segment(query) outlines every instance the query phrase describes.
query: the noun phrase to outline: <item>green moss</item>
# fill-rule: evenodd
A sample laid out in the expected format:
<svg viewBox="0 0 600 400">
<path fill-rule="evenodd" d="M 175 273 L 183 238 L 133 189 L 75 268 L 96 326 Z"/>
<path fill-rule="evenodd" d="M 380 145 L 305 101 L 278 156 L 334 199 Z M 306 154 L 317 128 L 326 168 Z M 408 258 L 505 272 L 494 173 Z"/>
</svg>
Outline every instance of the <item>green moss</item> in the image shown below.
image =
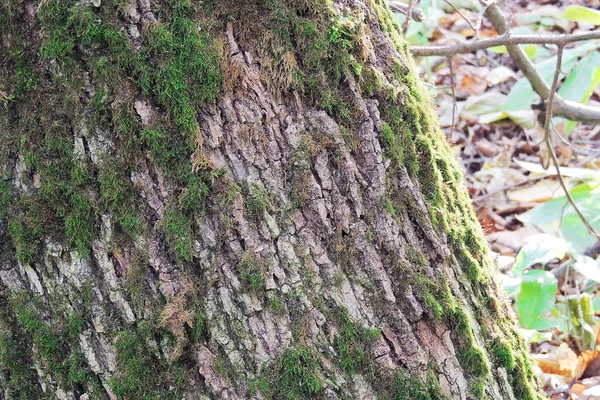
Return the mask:
<svg viewBox="0 0 600 400">
<path fill-rule="evenodd" d="M 449 400 L 449 397 L 442 392 L 436 377 L 433 373 L 429 373 L 426 382 L 422 382 L 418 377 L 414 377 L 406 376 L 399 372 L 395 377 L 393 385 L 393 394 L 392 398 L 396 400 L 404 400 L 408 399 L 415 400 Z"/>
<path fill-rule="evenodd" d="M 251 396 L 255 396 L 260 393 L 267 399 L 272 398 L 271 386 L 267 372 L 266 368 L 263 368 L 261 374 L 253 378 L 248 381 L 248 392 Z"/>
<path fill-rule="evenodd" d="M 46 210 L 37 197 L 28 197 L 21 199 L 11 215 L 8 215 L 8 231 L 16 251 L 16 257 L 20 264 L 28 264 L 34 261 L 40 253 L 45 231 L 45 226 L 47 217 Z"/>
<path fill-rule="evenodd" d="M 199 343 L 201 338 L 207 330 L 206 321 L 206 316 L 204 311 L 201 307 L 197 306 L 196 312 L 194 318 L 190 331 L 190 338 L 193 343 Z"/>
<path fill-rule="evenodd" d="M 181 198 L 181 206 L 183 212 L 189 215 L 195 213 L 199 215 L 203 213 L 205 203 L 210 191 L 210 186 L 200 177 L 194 174 L 190 179 L 187 187 Z"/>
<path fill-rule="evenodd" d="M 82 333 L 85 323 L 84 319 L 80 312 L 75 309 L 69 316 L 67 325 L 67 329 L 68 335 L 71 340 L 78 340 L 79 333 Z"/>
<path fill-rule="evenodd" d="M 277 398 L 295 400 L 312 398 L 322 392 L 324 385 L 322 374 L 321 376 L 318 360 L 312 350 L 305 346 L 288 347 L 283 353 L 277 361 L 275 373 L 275 387 L 274 391 Z"/>
<path fill-rule="evenodd" d="M 286 308 L 285 302 L 276 294 L 274 294 L 270 302 L 270 307 L 273 312 L 278 315 L 282 315 L 285 314 Z"/>
<path fill-rule="evenodd" d="M 460 353 L 461 364 L 467 371 L 474 376 L 479 377 L 485 377 L 489 376 L 490 372 L 490 367 L 489 362 L 485 353 L 481 348 L 471 343 L 469 347 Z"/>
<path fill-rule="evenodd" d="M 150 354 L 140 337 L 135 333 L 131 331 L 125 331 L 118 334 L 115 344 L 117 357 L 117 372 L 113 377 L 111 381 L 111 386 L 117 396 L 126 398 L 137 399 L 171 399 L 178 398 L 178 387 L 170 388 L 169 385 L 174 383 L 169 378 L 169 372 L 166 371 L 163 365 Z M 175 377 L 175 373 L 171 376 Z"/>
<path fill-rule="evenodd" d="M 136 210 L 135 194 L 130 181 L 124 174 L 127 168 L 115 162 L 109 163 L 105 163 L 100 170 L 99 178 L 100 188 L 100 201 L 105 210 L 114 215 L 119 225 L 124 232 L 133 237 L 141 234 L 144 228 L 141 216 L 139 216 Z"/>
<path fill-rule="evenodd" d="M 480 399 L 485 397 L 485 388 L 487 384 L 486 380 L 482 378 L 475 378 L 470 381 L 468 387 L 468 391 L 476 398 Z"/>
<path fill-rule="evenodd" d="M 94 235 L 95 211 L 95 206 L 92 199 L 89 198 L 87 194 L 81 193 L 74 193 L 71 198 L 72 205 L 72 209 L 65 219 L 65 233 L 71 244 L 75 245 L 79 253 L 82 257 L 87 258 L 91 249 Z"/>
<path fill-rule="evenodd" d="M 14 200 L 13 187 L 9 182 L 4 180 L 0 179 L 0 218 L 4 217 L 9 213 L 9 208 Z"/>
<path fill-rule="evenodd" d="M 378 339 L 380 336 L 379 330 L 366 329 L 352 322 L 347 312 L 341 311 L 338 316 L 340 326 L 337 337 L 334 343 L 334 347 L 339 358 L 338 367 L 346 373 L 351 376 L 358 372 L 366 373 L 371 376 L 374 372 L 374 366 L 371 359 L 368 356 L 368 346 Z"/>
<path fill-rule="evenodd" d="M 253 249 L 249 249 L 244 254 L 238 265 L 240 276 L 247 289 L 253 292 L 258 292 L 264 290 L 265 284 L 265 267 L 264 263 L 254 251 Z"/>
<path fill-rule="evenodd" d="M 19 324 L 27 333 L 31 335 L 33 343 L 36 347 L 39 354 L 45 365 L 45 370 L 56 378 L 60 380 L 64 371 L 63 364 L 66 356 L 63 344 L 63 340 L 51 324 L 42 319 L 40 313 L 40 306 L 39 302 L 31 300 L 25 292 L 14 293 L 10 300 L 12 308 L 17 316 L 17 320 Z"/>
<path fill-rule="evenodd" d="M 42 392 L 38 382 L 38 377 L 36 371 L 31 367 L 33 363 L 31 356 L 32 343 L 23 330 L 18 327 L 11 304 L 2 294 L 0 294 L 3 305 L 0 309 L 0 383 L 4 389 L 4 394 L 7 398 L 24 399 L 42 398 Z"/>
<path fill-rule="evenodd" d="M 273 207 L 270 201 L 266 188 L 259 183 L 252 182 L 248 182 L 243 189 L 244 201 L 245 199 L 244 209 L 246 216 L 253 221 L 257 222 L 262 220 L 265 212 L 272 211 Z"/>
<path fill-rule="evenodd" d="M 515 352 L 511 345 L 508 341 L 495 338 L 490 345 L 490 350 L 496 362 L 497 363 L 506 369 L 507 373 L 511 373 L 515 369 L 516 363 L 514 354 Z"/>
<path fill-rule="evenodd" d="M 428 308 L 433 314 L 436 320 L 441 322 L 445 313 L 445 309 L 440 304 L 432 293 L 428 292 L 424 292 L 422 296 L 424 301 Z"/>
<path fill-rule="evenodd" d="M 165 212 L 163 223 L 163 229 L 165 233 L 166 239 L 171 251 L 174 253 L 178 262 L 191 261 L 194 255 L 193 244 L 193 236 L 190 219 L 184 215 L 181 211 L 172 208 L 168 208 Z"/>
</svg>

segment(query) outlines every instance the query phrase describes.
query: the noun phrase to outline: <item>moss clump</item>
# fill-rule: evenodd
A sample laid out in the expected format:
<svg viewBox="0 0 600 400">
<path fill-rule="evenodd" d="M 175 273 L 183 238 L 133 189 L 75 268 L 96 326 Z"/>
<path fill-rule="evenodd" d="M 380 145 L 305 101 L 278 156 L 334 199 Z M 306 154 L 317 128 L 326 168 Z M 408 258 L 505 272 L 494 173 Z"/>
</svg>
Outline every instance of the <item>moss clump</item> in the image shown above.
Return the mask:
<svg viewBox="0 0 600 400">
<path fill-rule="evenodd" d="M 244 254 L 238 264 L 238 267 L 242 281 L 248 290 L 255 293 L 264 290 L 265 284 L 265 264 L 253 250 L 254 249 L 249 249 Z"/>
<path fill-rule="evenodd" d="M 278 315 L 282 315 L 285 314 L 286 308 L 285 302 L 276 294 L 274 294 L 270 302 L 270 307 L 273 312 Z"/>
<path fill-rule="evenodd" d="M 16 208 L 11 209 L 11 215 L 7 214 L 8 220 L 8 231 L 16 251 L 16 257 L 20 264 L 28 264 L 34 261 L 40 253 L 45 231 L 46 219 L 45 209 L 39 199 L 32 197 L 28 197 L 20 200 Z"/>
<path fill-rule="evenodd" d="M 260 393 L 267 399 L 272 398 L 271 385 L 269 381 L 269 377 L 265 368 L 263 368 L 261 374 L 253 378 L 248 381 L 248 392 L 252 397 Z"/>
<path fill-rule="evenodd" d="M 265 212 L 273 210 L 273 207 L 270 201 L 268 192 L 265 187 L 258 183 L 252 182 L 248 182 L 243 189 L 243 193 L 245 201 L 245 213 L 248 218 L 256 222 L 262 221 Z"/>
<path fill-rule="evenodd" d="M 139 235 L 143 232 L 143 224 L 142 219 L 136 211 L 135 195 L 130 181 L 123 173 L 127 170 L 123 166 L 116 163 L 106 164 L 100 168 L 99 182 L 100 186 L 100 201 L 105 210 L 115 216 L 119 225 L 124 232 L 133 237 Z"/>
<path fill-rule="evenodd" d="M 24 399 L 42 398 L 42 392 L 39 386 L 37 374 L 35 370 L 31 367 L 33 363 L 31 351 L 32 345 L 29 337 L 18 325 L 11 305 L 7 298 L 0 294 L 0 300 L 4 304 L 0 309 L 0 384 L 4 390 L 4 394 L 7 398 Z"/>
<path fill-rule="evenodd" d="M 324 386 L 323 378 L 320 372 L 319 362 L 312 350 L 305 346 L 300 345 L 295 347 L 290 347 L 285 350 L 276 363 L 275 374 L 275 386 L 274 390 L 277 398 L 293 400 L 312 398 L 321 392 Z"/>
<path fill-rule="evenodd" d="M 194 255 L 193 244 L 193 237 L 190 219 L 177 209 L 170 208 L 166 210 L 163 222 L 163 230 L 164 230 L 167 242 L 171 250 L 175 255 L 178 262 L 191 261 Z"/>
<path fill-rule="evenodd" d="M 117 371 L 111 381 L 112 390 L 120 397 L 134 399 L 174 399 L 181 398 L 181 388 L 183 372 L 178 363 L 166 368 L 163 362 L 155 358 L 144 344 L 144 340 L 139 335 L 132 331 L 123 331 L 116 337 Z"/>
<path fill-rule="evenodd" d="M 190 338 L 193 343 L 199 343 L 202 337 L 207 330 L 206 321 L 206 316 L 204 311 L 199 305 L 197 307 L 190 331 Z"/>
<path fill-rule="evenodd" d="M 17 316 L 18 323 L 31 335 L 33 342 L 38 350 L 42 360 L 45 362 L 47 371 L 56 377 L 60 377 L 61 365 L 65 358 L 62 339 L 52 326 L 41 318 L 38 310 L 39 304 L 35 304 L 28 298 L 26 293 L 22 292 L 14 295 L 11 299 L 11 304 Z"/>
<path fill-rule="evenodd" d="M 495 338 L 490 345 L 490 350 L 492 355 L 497 363 L 502 366 L 506 369 L 507 373 L 511 373 L 516 367 L 516 363 L 514 354 L 514 350 L 509 342 L 505 340 L 499 338 Z"/>
<path fill-rule="evenodd" d="M 426 382 L 422 382 L 418 377 L 411 377 L 398 373 L 395 377 L 393 384 L 393 394 L 392 398 L 395 400 L 405 400 L 409 399 L 420 400 L 449 400 L 449 397 L 443 393 L 438 381 L 433 373 L 429 373 Z"/>
<path fill-rule="evenodd" d="M 92 199 L 85 193 L 80 192 L 78 193 L 73 193 L 71 199 L 72 205 L 72 209 L 65 219 L 65 233 L 71 244 L 75 245 L 80 255 L 87 258 L 91 249 L 94 233 L 94 227 L 96 211 L 95 205 Z"/>
<path fill-rule="evenodd" d="M 337 337 L 334 343 L 335 349 L 339 357 L 338 367 L 346 373 L 351 376 L 358 372 L 367 373 L 367 375 L 372 376 L 374 372 L 374 366 L 371 359 L 368 356 L 368 346 L 378 339 L 380 335 L 379 331 L 364 328 L 352 322 L 347 312 L 344 311 L 339 314 L 340 326 Z"/>
<path fill-rule="evenodd" d="M 160 104 L 165 107 L 172 116 L 174 125 L 189 134 L 195 134 L 197 128 L 196 113 L 199 106 L 214 100 L 221 89 L 222 79 L 220 68 L 220 54 L 213 41 L 205 31 L 200 32 L 195 21 L 195 10 L 190 0 L 173 0 L 171 4 L 171 21 L 167 24 L 159 24 L 149 29 L 144 42 L 146 51 L 143 55 L 146 60 L 151 60 L 148 72 L 144 69 L 137 71 L 142 89 L 148 93 L 153 90 Z"/>
</svg>

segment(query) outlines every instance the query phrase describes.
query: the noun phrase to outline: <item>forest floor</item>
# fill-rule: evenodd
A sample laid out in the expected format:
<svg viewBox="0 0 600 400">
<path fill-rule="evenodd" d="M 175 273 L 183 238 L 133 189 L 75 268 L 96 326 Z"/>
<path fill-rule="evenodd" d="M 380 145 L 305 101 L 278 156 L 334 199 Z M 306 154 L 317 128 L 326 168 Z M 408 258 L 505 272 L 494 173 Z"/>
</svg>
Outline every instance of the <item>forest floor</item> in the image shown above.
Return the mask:
<svg viewBox="0 0 600 400">
<path fill-rule="evenodd" d="M 587 230 L 568 202 L 552 164 L 545 170 L 550 155 L 542 143 L 544 131 L 530 105 L 535 97 L 510 57 L 501 47 L 453 56 L 450 63 L 447 57 L 417 58 L 421 74 L 435 91 L 437 111 L 453 152 L 465 171 L 465 182 L 470 192 L 477 215 L 498 258 L 502 280 L 514 305 L 526 338 L 530 340 L 532 355 L 540 367 L 538 372 L 550 399 L 600 399 L 600 377 L 600 360 L 593 362 L 600 354 L 600 280 L 600 260 L 596 254 L 583 255 L 596 240 Z M 566 185 L 593 227 L 600 231 L 600 126 L 569 123 L 555 118 L 554 147 Z M 427 46 L 445 46 L 493 37 L 497 33 L 477 8 L 468 9 L 473 1 L 457 0 L 448 2 L 439 0 L 418 3 L 427 19 L 422 23 L 411 22 L 407 35 L 412 45 Z M 511 14 L 513 34 L 568 34 L 599 29 L 595 25 L 564 18 L 566 9 L 571 5 L 584 6 L 600 15 L 600 0 L 584 1 L 500 1 L 503 11 Z M 600 41 L 574 43 L 563 55 L 563 77 L 559 92 L 563 97 L 600 107 Z M 554 46 L 526 45 L 525 50 L 539 71 L 552 78 L 556 69 L 556 50 Z"/>
</svg>

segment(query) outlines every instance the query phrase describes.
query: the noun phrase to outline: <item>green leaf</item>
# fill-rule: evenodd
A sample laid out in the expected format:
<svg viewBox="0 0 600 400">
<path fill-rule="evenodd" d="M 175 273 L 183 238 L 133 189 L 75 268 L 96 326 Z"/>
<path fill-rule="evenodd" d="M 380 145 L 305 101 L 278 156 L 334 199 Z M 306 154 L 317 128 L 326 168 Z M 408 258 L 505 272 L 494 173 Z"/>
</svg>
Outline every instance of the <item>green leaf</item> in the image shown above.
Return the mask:
<svg viewBox="0 0 600 400">
<path fill-rule="evenodd" d="M 537 55 L 538 51 L 538 46 L 533 44 L 529 44 L 524 47 L 524 51 L 526 55 L 527 55 L 529 59 L 532 59 Z"/>
<path fill-rule="evenodd" d="M 600 11 L 593 9 L 581 6 L 571 5 L 564 11 L 563 17 L 572 21 L 585 23 L 595 25 L 600 25 Z"/>
<path fill-rule="evenodd" d="M 577 255 L 571 267 L 579 273 L 589 279 L 600 283 L 600 266 L 591 258 L 587 256 L 581 255 Z"/>
<path fill-rule="evenodd" d="M 506 54 L 507 52 L 507 50 L 505 46 L 503 45 L 498 46 L 490 47 L 488 50 L 492 51 L 498 54 Z"/>
<path fill-rule="evenodd" d="M 511 89 L 504 104 L 504 110 L 529 110 L 531 104 L 537 96 L 527 78 L 523 77 L 516 82 Z M 588 41 L 572 49 L 568 49 L 563 52 L 561 71 L 568 73 L 575 65 L 579 57 L 583 56 L 588 52 L 597 49 L 600 45 L 597 41 Z M 554 56 L 535 64 L 536 69 L 542 78 L 550 85 L 553 79 L 556 69 L 557 58 Z"/>
<path fill-rule="evenodd" d="M 562 85 L 558 92 L 564 99 L 570 100 L 578 102 L 583 102 L 586 95 L 589 90 L 590 84 L 600 68 L 600 52 L 593 52 L 588 57 L 584 57 L 571 72 Z M 595 86 L 591 88 L 593 93 Z M 586 90 L 581 90 L 586 87 Z"/>
<path fill-rule="evenodd" d="M 539 234 L 528 237 L 528 242 L 520 251 L 517 256 L 515 266 L 513 267 L 512 274 L 517 277 L 521 275 L 526 268 L 538 263 L 545 264 L 555 258 L 562 259 L 565 255 L 568 249 L 568 243 L 556 236 L 544 234 Z"/>
<path fill-rule="evenodd" d="M 600 295 L 596 294 L 593 299 L 592 302 L 592 304 L 595 310 L 600 310 Z"/>
<path fill-rule="evenodd" d="M 558 92 L 564 99 L 570 100 L 584 104 L 588 101 L 595 88 L 600 84 L 600 52 L 592 52 L 589 57 L 584 57 L 571 72 L 562 85 Z M 569 134 L 575 125 L 575 121 L 569 121 L 566 126 L 565 133 Z M 588 87 L 585 91 L 581 89 Z"/>
<path fill-rule="evenodd" d="M 554 321 L 549 318 L 541 317 L 541 315 L 551 310 L 555 302 L 555 294 L 557 290 L 558 284 L 556 277 L 548 271 L 532 270 L 524 273 L 522 277 L 522 282 L 520 291 L 516 298 L 516 303 L 520 321 L 522 327 L 526 329 L 546 329 L 554 325 Z"/>
<path fill-rule="evenodd" d="M 537 206 L 523 214 L 516 216 L 520 221 L 537 226 L 545 233 L 558 235 L 568 242 L 573 249 L 578 252 L 583 253 L 586 247 L 594 243 L 597 239 L 589 233 L 578 215 L 565 196 L 559 198 L 553 199 Z M 600 230 L 600 183 L 586 183 L 573 188 L 570 193 L 573 199 L 584 216 L 590 224 L 596 231 Z"/>
<path fill-rule="evenodd" d="M 527 343 L 536 343 L 541 342 L 548 341 L 552 339 L 552 332 L 540 332 L 536 330 L 519 329 L 520 333 Z"/>
<path fill-rule="evenodd" d="M 519 290 L 522 282 L 520 278 L 516 278 L 500 273 L 498 277 L 502 286 L 506 292 L 509 297 L 514 296 Z"/>
</svg>

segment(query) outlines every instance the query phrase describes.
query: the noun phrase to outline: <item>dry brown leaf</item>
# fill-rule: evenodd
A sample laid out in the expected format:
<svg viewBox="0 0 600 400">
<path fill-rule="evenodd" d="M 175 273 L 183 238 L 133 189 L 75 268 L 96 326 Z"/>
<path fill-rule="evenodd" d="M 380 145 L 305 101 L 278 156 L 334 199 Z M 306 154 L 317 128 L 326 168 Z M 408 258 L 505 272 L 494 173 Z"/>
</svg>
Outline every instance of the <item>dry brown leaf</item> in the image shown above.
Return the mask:
<svg viewBox="0 0 600 400">
<path fill-rule="evenodd" d="M 537 355 L 533 354 L 532 357 L 544 373 L 560 375 L 564 377 L 568 381 L 580 377 L 584 371 L 585 367 L 579 359 L 576 354 L 566 343 L 562 343 L 556 350 L 555 352 L 542 355 Z"/>
<path fill-rule="evenodd" d="M 478 149 L 481 154 L 487 157 L 492 157 L 496 156 L 499 152 L 498 146 L 486 139 L 482 139 L 480 140 L 479 140 L 475 143 Z"/>
<path fill-rule="evenodd" d="M 507 196 L 511 201 L 519 203 L 532 202 L 536 202 L 540 203 L 554 198 L 563 196 L 564 194 L 558 181 L 549 179 L 545 179 L 537 182 L 533 185 L 508 191 Z"/>
<path fill-rule="evenodd" d="M 576 383 L 572 385 L 571 390 L 574 393 L 578 395 L 583 395 L 583 393 L 587 388 L 587 386 L 580 383 Z"/>
</svg>

